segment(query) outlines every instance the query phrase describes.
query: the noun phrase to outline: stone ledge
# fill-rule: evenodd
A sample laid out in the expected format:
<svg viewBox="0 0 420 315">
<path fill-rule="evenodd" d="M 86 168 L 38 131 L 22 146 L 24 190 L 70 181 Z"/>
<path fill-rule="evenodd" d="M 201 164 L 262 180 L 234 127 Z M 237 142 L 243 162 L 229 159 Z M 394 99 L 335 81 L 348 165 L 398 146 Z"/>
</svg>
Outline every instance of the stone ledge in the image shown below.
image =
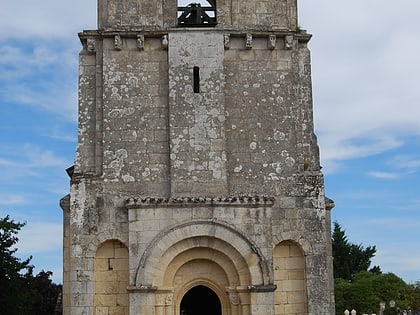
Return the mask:
<svg viewBox="0 0 420 315">
<path fill-rule="evenodd" d="M 141 29 L 134 29 L 114 28 L 116 29 L 96 30 L 84 30 L 78 33 L 79 39 L 96 38 L 108 38 L 113 37 L 118 34 L 122 37 L 129 38 L 134 38 L 140 34 L 152 38 L 159 38 L 170 33 L 184 32 L 188 31 L 190 33 L 199 32 L 203 32 L 203 28 L 177 28 L 157 30 Z M 288 30 L 260 30 L 252 29 L 248 30 L 227 28 L 220 29 L 208 28 L 212 33 L 227 34 L 237 37 L 242 37 L 249 33 L 256 37 L 267 37 L 270 35 L 275 35 L 280 38 L 284 38 L 287 36 L 293 36 L 300 42 L 307 42 L 311 39 L 312 35 L 308 34 L 304 31 L 300 32 L 295 32 Z"/>
<path fill-rule="evenodd" d="M 168 207 L 189 206 L 239 206 L 237 207 L 273 206 L 275 201 L 275 197 L 259 196 L 230 196 L 228 197 L 176 197 L 172 198 L 150 197 L 146 197 L 128 198 L 125 202 L 125 208 L 130 209 L 149 207 Z"/>
<path fill-rule="evenodd" d="M 247 288 L 249 291 L 254 292 L 274 292 L 277 288 L 277 286 L 273 284 L 269 285 L 248 285 Z"/>
<path fill-rule="evenodd" d="M 128 292 L 136 292 L 145 293 L 154 292 L 158 289 L 157 288 L 156 286 L 148 285 L 141 285 L 139 286 L 128 286 L 127 289 Z"/>
</svg>

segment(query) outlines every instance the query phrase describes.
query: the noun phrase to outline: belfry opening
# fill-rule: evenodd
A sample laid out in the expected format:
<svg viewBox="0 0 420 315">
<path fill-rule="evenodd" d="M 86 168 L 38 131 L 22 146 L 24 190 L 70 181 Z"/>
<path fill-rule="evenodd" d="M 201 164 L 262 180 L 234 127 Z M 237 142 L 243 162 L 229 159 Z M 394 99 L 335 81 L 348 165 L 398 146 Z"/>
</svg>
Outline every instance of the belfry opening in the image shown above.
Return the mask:
<svg viewBox="0 0 420 315">
<path fill-rule="evenodd" d="M 196 2 L 190 3 L 187 5 L 179 5 L 185 1 L 178 1 L 178 26 L 187 27 L 211 27 L 217 25 L 217 21 L 216 16 L 217 12 L 216 7 L 216 0 L 201 1 L 205 3 Z"/>
<path fill-rule="evenodd" d="M 180 315 L 222 315 L 221 305 L 220 301 L 218 297 L 213 290 L 207 287 L 202 285 L 198 285 L 190 289 L 183 297 L 181 301 L 180 308 Z"/>
</svg>

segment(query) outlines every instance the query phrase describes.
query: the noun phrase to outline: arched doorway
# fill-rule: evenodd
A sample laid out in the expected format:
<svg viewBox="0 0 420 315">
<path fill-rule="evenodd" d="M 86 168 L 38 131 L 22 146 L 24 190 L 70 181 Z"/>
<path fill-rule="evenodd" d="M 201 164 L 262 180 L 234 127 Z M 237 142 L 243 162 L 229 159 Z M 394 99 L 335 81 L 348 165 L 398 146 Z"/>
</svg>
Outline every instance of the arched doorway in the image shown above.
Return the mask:
<svg viewBox="0 0 420 315">
<path fill-rule="evenodd" d="M 190 289 L 183 297 L 181 301 L 180 308 L 180 315 L 222 315 L 221 307 L 221 303 L 217 295 L 212 290 L 207 287 L 202 285 L 198 285 Z"/>
</svg>

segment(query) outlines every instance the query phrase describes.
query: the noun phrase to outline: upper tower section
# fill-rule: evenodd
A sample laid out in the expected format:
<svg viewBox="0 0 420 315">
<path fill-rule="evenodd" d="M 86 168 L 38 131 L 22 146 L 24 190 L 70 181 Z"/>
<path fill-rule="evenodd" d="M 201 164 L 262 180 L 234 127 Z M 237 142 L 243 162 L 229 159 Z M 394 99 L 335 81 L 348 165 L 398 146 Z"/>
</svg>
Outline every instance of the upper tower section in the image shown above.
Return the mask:
<svg viewBox="0 0 420 315">
<path fill-rule="evenodd" d="M 266 31 L 276 30 L 295 31 L 297 27 L 297 0 L 189 0 L 98 0 L 98 28 L 106 30 L 164 30 L 182 27 L 214 27 L 219 29 L 238 30 L 248 29 Z"/>
</svg>

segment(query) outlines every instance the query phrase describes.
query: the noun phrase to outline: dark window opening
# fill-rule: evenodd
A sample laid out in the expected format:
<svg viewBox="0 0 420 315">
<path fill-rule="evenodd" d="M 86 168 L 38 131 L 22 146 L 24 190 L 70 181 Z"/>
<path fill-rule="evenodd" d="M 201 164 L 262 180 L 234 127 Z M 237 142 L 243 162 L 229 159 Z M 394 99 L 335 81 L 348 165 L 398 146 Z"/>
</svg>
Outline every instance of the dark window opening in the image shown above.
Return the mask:
<svg viewBox="0 0 420 315">
<path fill-rule="evenodd" d="M 181 301 L 180 310 L 180 315 L 220 315 L 222 314 L 220 301 L 218 297 L 212 290 L 205 286 L 198 285 L 187 292 L 184 296 Z"/>
<path fill-rule="evenodd" d="M 208 5 L 203 5 L 203 3 L 191 3 L 186 6 L 178 6 L 178 25 L 188 27 L 208 27 L 217 25 L 216 12 L 216 5 L 215 0 L 208 0 L 200 2 L 207 2 Z"/>
<path fill-rule="evenodd" d="M 199 71 L 200 71 L 199 67 L 195 66 L 193 69 L 193 89 L 194 93 L 200 93 L 200 75 Z"/>
</svg>

